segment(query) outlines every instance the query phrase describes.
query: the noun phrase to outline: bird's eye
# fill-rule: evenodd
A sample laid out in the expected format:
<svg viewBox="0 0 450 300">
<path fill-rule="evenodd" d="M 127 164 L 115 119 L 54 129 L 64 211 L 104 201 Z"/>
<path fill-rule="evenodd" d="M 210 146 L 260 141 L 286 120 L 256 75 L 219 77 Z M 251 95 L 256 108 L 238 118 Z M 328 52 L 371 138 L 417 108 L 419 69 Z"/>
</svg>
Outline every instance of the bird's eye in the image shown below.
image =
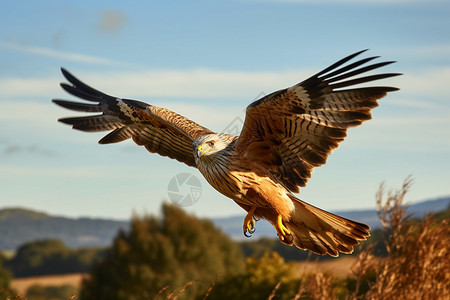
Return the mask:
<svg viewBox="0 0 450 300">
<path fill-rule="evenodd" d="M 207 143 L 210 147 L 214 147 L 214 143 L 216 142 L 213 141 L 208 141 Z"/>
</svg>

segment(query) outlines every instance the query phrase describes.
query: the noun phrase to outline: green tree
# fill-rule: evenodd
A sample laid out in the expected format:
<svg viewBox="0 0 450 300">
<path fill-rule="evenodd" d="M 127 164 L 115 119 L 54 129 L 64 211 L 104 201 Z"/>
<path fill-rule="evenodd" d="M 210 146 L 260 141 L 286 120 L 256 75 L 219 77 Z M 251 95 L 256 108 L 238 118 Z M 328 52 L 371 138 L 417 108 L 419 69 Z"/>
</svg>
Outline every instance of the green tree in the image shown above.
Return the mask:
<svg viewBox="0 0 450 300">
<path fill-rule="evenodd" d="M 77 288 L 71 285 L 51 286 L 33 285 L 27 290 L 26 295 L 27 299 L 40 300 L 66 300 L 71 299 L 72 296 L 77 294 L 76 293 Z"/>
<path fill-rule="evenodd" d="M 61 262 L 68 253 L 69 249 L 60 241 L 55 239 L 49 239 L 47 240 L 39 240 L 26 243 L 19 247 L 13 259 L 8 262 L 8 265 L 11 269 L 15 277 L 19 277 L 32 276 L 46 274 L 56 274 L 60 273 L 60 268 L 62 267 Z"/>
<path fill-rule="evenodd" d="M 8 299 L 8 296 L 11 296 L 11 292 L 9 292 L 10 286 L 11 275 L 9 271 L 8 270 L 4 268 L 4 264 L 3 263 L 5 258 L 4 257 L 2 253 L 0 251 L 0 290 L 4 290 L 0 293 L 0 300 L 7 299 Z"/>
<path fill-rule="evenodd" d="M 88 279 L 84 281 L 80 294 L 80 299 L 125 299 L 129 300 L 138 299 L 153 299 L 159 292 L 163 298 L 170 294 L 174 295 L 180 293 L 179 299 L 192 299 L 196 295 L 205 293 L 207 289 L 219 274 L 236 274 L 243 271 L 243 257 L 239 247 L 209 221 L 201 220 L 186 214 L 179 208 L 173 205 L 164 204 L 162 208 L 163 215 L 161 219 L 153 217 L 134 218 L 130 232 L 121 231 L 116 238 L 111 249 L 107 253 L 105 259 L 94 266 Z"/>
<path fill-rule="evenodd" d="M 23 277 L 41 275 L 63 274 L 81 272 L 87 272 L 93 263 L 104 255 L 104 249 L 91 248 L 74 250 L 67 248 L 65 244 L 59 240 L 55 239 L 45 239 L 26 243 L 19 247 L 15 256 L 11 260 L 7 262 L 7 266 L 13 273 L 15 277 Z"/>
<path fill-rule="evenodd" d="M 272 295 L 278 299 L 292 299 L 297 293 L 300 280 L 295 274 L 296 264 L 292 262 L 287 264 L 282 257 L 276 252 L 269 253 L 265 252 L 260 258 L 250 257 L 246 259 L 244 273 L 228 276 L 216 283 L 208 296 L 208 300 L 242 299 L 251 300 L 267 299 Z"/>
</svg>

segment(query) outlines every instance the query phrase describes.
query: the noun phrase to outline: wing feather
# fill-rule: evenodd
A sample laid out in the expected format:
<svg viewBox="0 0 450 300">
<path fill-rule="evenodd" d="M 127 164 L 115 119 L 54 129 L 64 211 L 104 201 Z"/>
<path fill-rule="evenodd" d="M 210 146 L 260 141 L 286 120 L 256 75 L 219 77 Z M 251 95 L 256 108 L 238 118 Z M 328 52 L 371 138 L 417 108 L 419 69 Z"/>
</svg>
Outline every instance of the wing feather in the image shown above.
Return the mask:
<svg viewBox="0 0 450 300">
<path fill-rule="evenodd" d="M 236 150 L 239 154 L 263 165 L 291 191 L 298 192 L 300 187 L 305 185 L 310 177 L 314 167 L 323 166 L 330 154 L 346 136 L 346 129 L 359 125 L 366 120 L 371 119 L 371 110 L 378 105 L 377 101 L 389 92 L 399 90 L 394 87 L 385 86 L 363 87 L 353 87 L 353 85 L 374 81 L 400 75 L 399 73 L 384 73 L 357 77 L 362 74 L 393 63 L 392 61 L 366 64 L 379 57 L 365 58 L 346 65 L 349 61 L 366 50 L 362 50 L 346 57 L 300 83 L 284 90 L 277 91 L 254 102 L 247 107 L 243 129 L 236 143 Z"/>
<path fill-rule="evenodd" d="M 62 118 L 58 121 L 71 125 L 75 129 L 89 132 L 113 130 L 100 140 L 99 144 L 117 143 L 132 138 L 139 145 L 145 147 L 148 151 L 172 158 L 191 166 L 196 167 L 192 150 L 192 142 L 203 134 L 213 133 L 211 131 L 188 119 L 167 109 L 156 107 L 140 101 L 127 99 L 122 99 L 105 94 L 83 83 L 65 69 L 61 69 L 64 76 L 70 83 L 61 83 L 61 87 L 69 93 L 79 98 L 92 102 L 98 102 L 95 104 L 54 99 L 54 103 L 71 110 L 92 113 L 102 113 L 88 116 Z"/>
</svg>

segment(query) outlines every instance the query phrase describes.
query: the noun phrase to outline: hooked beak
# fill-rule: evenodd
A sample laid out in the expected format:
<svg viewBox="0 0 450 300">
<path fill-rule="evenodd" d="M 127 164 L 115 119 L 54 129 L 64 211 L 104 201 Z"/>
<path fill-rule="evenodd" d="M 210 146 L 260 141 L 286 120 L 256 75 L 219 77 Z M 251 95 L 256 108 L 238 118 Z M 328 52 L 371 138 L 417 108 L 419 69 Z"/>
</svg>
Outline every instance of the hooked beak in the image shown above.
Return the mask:
<svg viewBox="0 0 450 300">
<path fill-rule="evenodd" d="M 197 148 L 197 156 L 200 157 L 204 154 L 209 151 L 209 149 L 205 149 L 201 146 L 203 145 L 199 145 Z"/>
</svg>

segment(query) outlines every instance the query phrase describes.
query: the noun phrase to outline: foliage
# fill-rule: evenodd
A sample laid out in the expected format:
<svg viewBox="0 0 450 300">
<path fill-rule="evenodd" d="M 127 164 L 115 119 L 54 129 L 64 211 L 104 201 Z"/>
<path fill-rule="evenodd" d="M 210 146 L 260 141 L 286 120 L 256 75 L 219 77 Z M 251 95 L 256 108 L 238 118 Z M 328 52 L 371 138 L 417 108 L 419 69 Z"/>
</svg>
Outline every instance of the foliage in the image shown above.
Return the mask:
<svg viewBox="0 0 450 300">
<path fill-rule="evenodd" d="M 9 284 L 10 286 L 11 275 L 9 271 L 5 269 L 3 265 L 4 259 L 4 258 L 1 252 L 0 253 L 0 290 L 5 290 L 2 292 L 0 292 L 0 300 L 7 299 L 9 292 L 6 292 L 10 289 Z"/>
<path fill-rule="evenodd" d="M 450 293 L 450 250 L 448 246 L 450 242 L 450 229 L 449 218 L 440 221 L 429 216 L 420 222 L 411 220 L 405 215 L 406 207 L 403 202 L 405 196 L 411 184 L 411 180 L 407 179 L 403 185 L 401 191 L 384 193 L 382 186 L 377 195 L 377 200 L 379 215 L 387 234 L 386 242 L 387 256 L 378 260 L 368 256 L 361 264 L 365 266 L 360 272 L 365 273 L 369 270 L 375 269 L 376 275 L 374 282 L 363 296 L 367 299 L 450 299 Z"/>
<path fill-rule="evenodd" d="M 51 286 L 33 285 L 27 290 L 26 297 L 27 299 L 38 300 L 66 300 L 73 299 L 76 294 L 76 287 L 71 285 Z"/>
<path fill-rule="evenodd" d="M 86 249 L 74 250 L 68 249 L 60 240 L 50 239 L 45 240 L 40 240 L 26 243 L 18 248 L 17 252 L 11 260 L 7 262 L 7 266 L 13 273 L 15 277 L 22 277 L 42 275 L 60 274 L 84 272 L 88 271 L 95 260 L 99 259 L 104 251 L 103 249 Z"/>
<path fill-rule="evenodd" d="M 164 204 L 162 208 L 163 217 L 159 219 L 152 217 L 135 218 L 132 222 L 131 231 L 127 233 L 121 231 L 114 241 L 113 245 L 102 262 L 96 264 L 91 271 L 90 278 L 84 281 L 80 294 L 80 299 L 152 299 L 156 295 L 167 296 L 180 294 L 180 299 L 191 299 L 195 295 L 204 293 L 212 281 L 220 274 L 235 274 L 242 271 L 243 256 L 238 247 L 209 221 L 197 219 L 184 213 L 180 208 L 172 205 Z"/>
<path fill-rule="evenodd" d="M 250 257 L 246 259 L 244 273 L 229 276 L 216 283 L 209 294 L 208 299 L 216 300 L 227 299 L 242 299 L 251 300 L 266 299 L 275 291 L 279 297 L 276 299 L 290 299 L 287 295 L 296 295 L 299 279 L 294 276 L 295 263 L 286 263 L 282 257 L 275 252 L 263 254 L 260 258 Z"/>
<path fill-rule="evenodd" d="M 312 257 L 315 259 L 330 259 L 326 256 L 317 255 L 308 251 L 302 251 L 295 247 L 287 245 L 280 243 L 278 239 L 268 238 L 262 238 L 258 240 L 246 241 L 239 242 L 245 257 L 262 257 L 265 253 L 276 252 L 287 261 L 303 261 L 308 259 Z"/>
</svg>

